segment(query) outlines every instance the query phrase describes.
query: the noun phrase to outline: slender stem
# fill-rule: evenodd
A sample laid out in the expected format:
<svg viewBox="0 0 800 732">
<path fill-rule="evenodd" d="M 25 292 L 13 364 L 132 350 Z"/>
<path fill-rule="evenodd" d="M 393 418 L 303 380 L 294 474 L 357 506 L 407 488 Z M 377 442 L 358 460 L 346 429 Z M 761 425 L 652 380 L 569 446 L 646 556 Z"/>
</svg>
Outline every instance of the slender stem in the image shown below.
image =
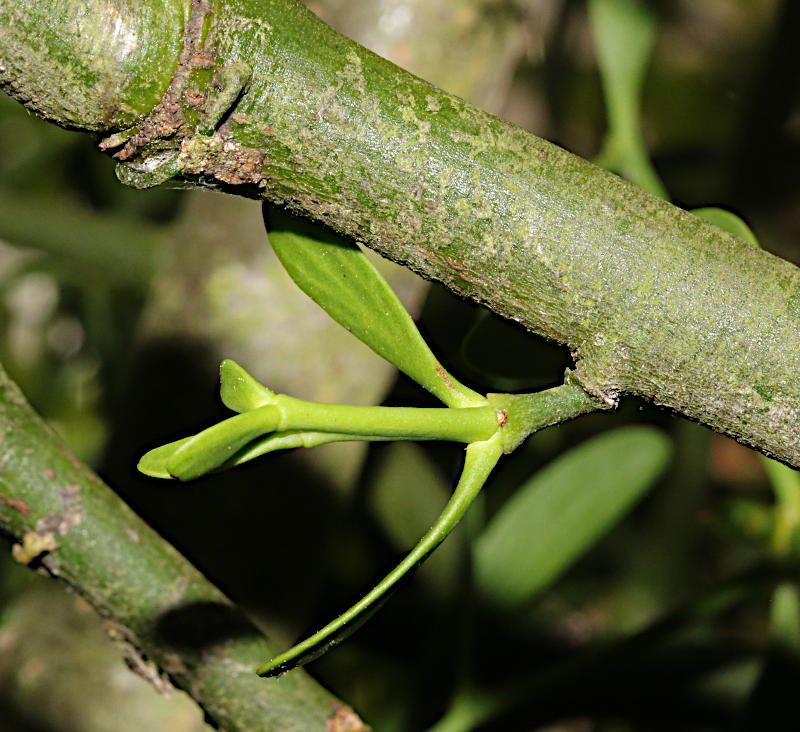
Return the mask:
<svg viewBox="0 0 800 732">
<path fill-rule="evenodd" d="M 263 665 L 257 672 L 263 676 L 275 676 L 312 660 L 346 637 L 369 617 L 369 612 L 376 609 L 400 580 L 423 561 L 446 537 L 453 529 L 477 495 L 502 454 L 502 442 L 498 433 L 487 441 L 470 444 L 467 448 L 464 468 L 458 484 L 450 500 L 436 522 L 403 561 L 393 570 L 370 592 L 344 613 L 312 636 Z"/>
<path fill-rule="evenodd" d="M 282 394 L 276 396 L 274 404 L 281 409 L 282 417 L 276 429 L 282 431 L 293 430 L 332 431 L 341 433 L 362 434 L 398 439 L 430 439 L 455 441 L 468 443 L 487 440 L 499 429 L 497 411 L 492 406 L 458 408 L 375 407 L 317 403 L 296 399 Z"/>
</svg>

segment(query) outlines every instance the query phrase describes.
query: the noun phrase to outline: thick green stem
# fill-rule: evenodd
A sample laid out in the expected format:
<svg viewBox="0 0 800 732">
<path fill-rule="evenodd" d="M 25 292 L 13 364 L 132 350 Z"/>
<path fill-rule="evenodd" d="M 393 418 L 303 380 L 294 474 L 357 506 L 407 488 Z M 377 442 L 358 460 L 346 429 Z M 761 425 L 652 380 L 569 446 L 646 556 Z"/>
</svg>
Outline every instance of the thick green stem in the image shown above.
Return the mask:
<svg viewBox="0 0 800 732">
<path fill-rule="evenodd" d="M 546 427 L 561 423 L 587 413 L 610 408 L 603 400 L 592 396 L 582 389 L 568 371 L 564 384 L 544 391 L 527 394 L 488 394 L 489 403 L 503 414 L 505 420 L 502 431 L 503 446 L 506 453 L 511 453 L 531 434 Z"/>
<path fill-rule="evenodd" d="M 800 275 L 794 266 L 753 247 L 558 148 L 430 86 L 333 31 L 295 0 L 192 0 L 193 13 L 209 11 L 201 61 L 212 56 L 217 66 L 253 70 L 243 92 L 212 135 L 192 134 L 188 98 L 166 93 L 151 122 L 173 109 L 161 140 L 153 124 L 137 149 L 124 148 L 124 156 L 147 171 L 172 151 L 186 179 L 266 199 L 318 220 L 548 338 L 569 345 L 576 360 L 578 376 L 585 390 L 611 403 L 628 392 L 665 405 L 794 466 L 800 466 L 800 440 L 795 419 L 800 410 Z M 77 29 L 82 16 L 77 0 L 41 3 L 0 0 L 0 82 L 35 110 L 63 124 L 86 129 L 120 128 L 156 98 L 140 89 L 166 89 L 175 66 L 185 4 L 132 3 L 127 0 L 94 0 L 109 11 L 91 14 L 97 36 L 114 41 L 89 53 Z M 103 24 L 117 22 L 139 44 L 125 56 L 126 68 L 142 76 L 139 82 L 122 82 L 112 59 L 126 35 L 112 35 Z M 62 112 L 43 103 L 44 89 L 57 96 L 65 69 L 70 75 L 70 108 Z M 107 58 L 108 74 L 86 76 L 87 57 L 104 70 L 98 59 Z M 214 92 L 198 82 L 194 102 Z M 102 87 L 102 115 L 98 114 L 98 85 Z M 218 98 L 231 99 L 232 91 L 219 89 Z M 201 104 L 217 109 L 210 98 Z"/>
<path fill-rule="evenodd" d="M 367 434 L 395 439 L 436 439 L 469 443 L 488 439 L 499 429 L 498 416 L 494 407 L 439 408 L 387 407 L 371 407 L 308 402 L 279 394 L 274 402 L 284 413 L 277 430 L 325 430 L 355 434 Z"/>
<path fill-rule="evenodd" d="M 301 672 L 278 683 L 259 680 L 253 670 L 276 650 L 229 600 L 139 518 L 96 476 L 74 458 L 33 412 L 20 392 L 0 369 L 0 531 L 15 540 L 14 556 L 20 561 L 38 565 L 85 596 L 109 624 L 109 633 L 123 644 L 146 675 L 162 673 L 191 694 L 217 724 L 227 730 L 329 730 L 334 718 L 351 720 L 347 730 L 365 730 L 356 716 Z"/>
<path fill-rule="evenodd" d="M 176 68 L 183 43 L 183 27 L 188 15 L 191 0 L 126 0 L 120 3 L 101 0 L 58 0 L 51 2 L 36 0 L 4 0 L 0 5 L 0 87 L 39 115 L 60 125 L 77 129 L 99 131 L 130 125 L 149 112 L 162 97 Z"/>
</svg>

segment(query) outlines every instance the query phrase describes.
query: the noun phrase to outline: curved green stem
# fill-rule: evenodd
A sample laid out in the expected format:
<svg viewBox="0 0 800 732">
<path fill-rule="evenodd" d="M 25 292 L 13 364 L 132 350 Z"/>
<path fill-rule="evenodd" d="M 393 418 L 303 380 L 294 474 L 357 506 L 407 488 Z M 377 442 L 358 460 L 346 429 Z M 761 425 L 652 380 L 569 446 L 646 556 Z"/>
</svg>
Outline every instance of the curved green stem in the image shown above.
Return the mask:
<svg viewBox="0 0 800 732">
<path fill-rule="evenodd" d="M 387 597 L 401 579 L 427 558 L 453 529 L 477 495 L 503 452 L 501 436 L 497 433 L 486 441 L 473 443 L 467 447 L 465 463 L 460 480 L 450 500 L 436 522 L 404 560 L 371 591 L 344 613 L 313 635 L 282 654 L 265 663 L 257 672 L 262 676 L 275 676 L 313 660 L 356 630 Z"/>
</svg>

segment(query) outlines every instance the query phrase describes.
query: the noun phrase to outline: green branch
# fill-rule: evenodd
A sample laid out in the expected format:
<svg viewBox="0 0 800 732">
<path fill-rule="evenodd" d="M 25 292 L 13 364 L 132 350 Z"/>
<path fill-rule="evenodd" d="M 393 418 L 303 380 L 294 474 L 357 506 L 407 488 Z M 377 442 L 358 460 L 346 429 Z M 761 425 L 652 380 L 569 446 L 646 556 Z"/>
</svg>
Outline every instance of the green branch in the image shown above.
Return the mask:
<svg viewBox="0 0 800 732">
<path fill-rule="evenodd" d="M 333 31 L 295 0 L 112 0 L 37 2 L 33 0 L 0 0 L 0 85 L 35 111 L 65 126 L 116 134 L 102 146 L 121 160 L 120 178 L 143 187 L 179 174 L 187 181 L 263 198 L 320 221 L 546 337 L 569 346 L 577 362 L 577 377 L 588 392 L 609 402 L 631 393 L 676 410 L 792 465 L 800 466 L 800 445 L 795 422 L 800 404 L 800 278 L 794 266 L 758 249 L 576 157 L 425 83 Z"/>
</svg>

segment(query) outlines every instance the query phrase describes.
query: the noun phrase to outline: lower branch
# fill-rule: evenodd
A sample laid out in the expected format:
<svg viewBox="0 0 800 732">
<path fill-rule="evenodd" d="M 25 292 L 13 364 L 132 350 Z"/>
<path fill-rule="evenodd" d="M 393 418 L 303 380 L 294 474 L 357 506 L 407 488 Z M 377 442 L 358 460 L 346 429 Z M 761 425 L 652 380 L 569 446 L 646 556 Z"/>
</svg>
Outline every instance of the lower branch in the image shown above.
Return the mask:
<svg viewBox="0 0 800 732">
<path fill-rule="evenodd" d="M 0 531 L 13 538 L 13 557 L 62 580 L 86 598 L 109 623 L 110 634 L 136 654 L 137 663 L 150 678 L 164 676 L 189 693 L 215 723 L 225 730 L 330 729 L 358 732 L 368 729 L 353 712 L 300 671 L 278 681 L 259 679 L 254 670 L 277 650 L 233 604 L 183 557 L 148 526 L 91 471 L 71 455 L 27 403 L 22 393 L 0 368 Z"/>
</svg>

